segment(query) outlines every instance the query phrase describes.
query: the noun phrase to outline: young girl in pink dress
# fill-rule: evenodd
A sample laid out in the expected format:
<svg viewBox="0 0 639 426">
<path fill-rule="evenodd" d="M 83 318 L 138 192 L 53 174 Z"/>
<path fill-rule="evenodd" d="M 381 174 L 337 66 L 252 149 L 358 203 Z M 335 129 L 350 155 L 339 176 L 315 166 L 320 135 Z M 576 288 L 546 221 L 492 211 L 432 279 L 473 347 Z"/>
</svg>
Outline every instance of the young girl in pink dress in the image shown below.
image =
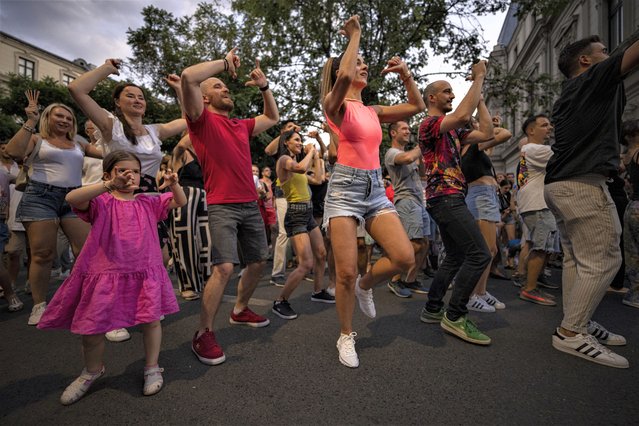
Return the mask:
<svg viewBox="0 0 639 426">
<path fill-rule="evenodd" d="M 85 366 L 80 376 L 66 388 L 61 397 L 61 403 L 68 406 L 84 396 L 94 381 L 104 374 L 103 355 L 105 333 L 114 329 L 142 324 L 146 360 L 143 395 L 153 395 L 162 388 L 163 380 L 158 361 L 162 335 L 159 317 L 179 311 L 170 279 L 163 265 L 157 231 L 157 222 L 166 219 L 169 210 L 186 204 L 186 197 L 178 182 L 177 175 L 168 170 L 164 177 L 164 186 L 172 190 L 157 196 L 134 194 L 140 183 L 140 161 L 133 153 L 114 150 L 103 159 L 103 182 L 76 189 L 67 194 L 66 199 L 78 216 L 92 225 L 90 233 L 70 276 L 57 291 L 37 328 L 64 328 L 82 336 L 82 347 Z"/>
</svg>

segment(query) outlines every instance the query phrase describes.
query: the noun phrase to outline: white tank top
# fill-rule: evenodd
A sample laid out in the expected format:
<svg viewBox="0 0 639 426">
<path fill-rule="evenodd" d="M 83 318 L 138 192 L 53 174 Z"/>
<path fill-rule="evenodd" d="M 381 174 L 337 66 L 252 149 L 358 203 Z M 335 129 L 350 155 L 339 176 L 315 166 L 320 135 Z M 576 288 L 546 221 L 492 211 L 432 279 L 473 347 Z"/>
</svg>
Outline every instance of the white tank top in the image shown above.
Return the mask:
<svg viewBox="0 0 639 426">
<path fill-rule="evenodd" d="M 78 187 L 82 185 L 82 172 L 84 153 L 78 142 L 75 142 L 73 148 L 65 149 L 58 148 L 52 145 L 44 138 L 39 150 L 32 164 L 32 168 L 30 179 L 39 182 L 61 187 Z"/>
<path fill-rule="evenodd" d="M 137 144 L 133 145 L 126 137 L 121 121 L 111 113 L 105 110 L 110 118 L 113 120 L 112 134 L 112 138 L 110 142 L 105 144 L 101 137 L 97 144 L 102 147 L 105 156 L 113 151 L 122 150 L 135 153 L 140 160 L 142 174 L 151 176 L 155 179 L 160 167 L 163 155 L 161 149 L 161 141 L 158 135 L 158 125 L 146 125 L 144 126 L 148 133 L 147 135 L 137 136 Z"/>
</svg>

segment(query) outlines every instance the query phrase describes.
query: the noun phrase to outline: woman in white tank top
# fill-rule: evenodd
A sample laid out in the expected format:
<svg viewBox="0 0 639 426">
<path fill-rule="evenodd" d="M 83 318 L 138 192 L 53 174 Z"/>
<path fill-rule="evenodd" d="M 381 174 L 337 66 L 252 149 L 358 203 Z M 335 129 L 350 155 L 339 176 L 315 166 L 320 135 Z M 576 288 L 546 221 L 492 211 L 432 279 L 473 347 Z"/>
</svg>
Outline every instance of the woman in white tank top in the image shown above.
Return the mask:
<svg viewBox="0 0 639 426">
<path fill-rule="evenodd" d="M 90 229 L 90 225 L 77 217 L 71 210 L 65 199 L 67 192 L 81 184 L 83 157 L 87 155 L 96 158 L 102 158 L 101 151 L 91 145 L 76 143 L 77 124 L 73 111 L 68 106 L 61 104 L 51 104 L 45 109 L 40 117 L 37 101 L 38 91 L 28 91 L 29 106 L 25 109 L 28 118 L 22 127 L 9 142 L 6 148 L 7 153 L 20 162 L 32 153 L 40 141 L 39 148 L 32 161 L 32 173 L 17 210 L 16 217 L 24 225 L 31 250 L 31 261 L 29 269 L 29 276 L 34 304 L 28 323 L 36 326 L 46 306 L 46 299 L 52 264 L 56 251 L 57 234 L 59 225 L 70 241 L 74 254 L 78 256 Z M 35 127 L 39 120 L 39 132 L 37 136 Z"/>
</svg>

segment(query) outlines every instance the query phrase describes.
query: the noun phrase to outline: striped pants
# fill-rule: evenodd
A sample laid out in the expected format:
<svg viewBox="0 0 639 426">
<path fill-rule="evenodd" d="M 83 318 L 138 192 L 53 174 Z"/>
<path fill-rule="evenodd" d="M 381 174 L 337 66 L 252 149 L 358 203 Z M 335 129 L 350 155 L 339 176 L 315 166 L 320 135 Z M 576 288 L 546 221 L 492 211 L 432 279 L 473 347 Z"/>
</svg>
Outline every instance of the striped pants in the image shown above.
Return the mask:
<svg viewBox="0 0 639 426">
<path fill-rule="evenodd" d="M 209 229 L 205 190 L 199 188 L 184 186 L 184 191 L 187 197 L 187 203 L 182 207 L 174 210 L 171 221 L 172 251 L 180 292 L 190 290 L 198 293 L 202 292 L 203 285 L 211 274 L 210 245 L 211 239 Z"/>
<path fill-rule="evenodd" d="M 607 188 L 604 177 L 600 175 L 586 175 L 573 179 L 555 182 L 545 185 L 545 200 L 556 219 L 561 239 L 564 256 L 562 277 L 563 285 L 563 310 L 564 316 L 561 326 L 570 331 L 587 334 L 587 325 L 621 265 L 621 252 L 619 246 L 621 227 L 614 203 Z"/>
</svg>

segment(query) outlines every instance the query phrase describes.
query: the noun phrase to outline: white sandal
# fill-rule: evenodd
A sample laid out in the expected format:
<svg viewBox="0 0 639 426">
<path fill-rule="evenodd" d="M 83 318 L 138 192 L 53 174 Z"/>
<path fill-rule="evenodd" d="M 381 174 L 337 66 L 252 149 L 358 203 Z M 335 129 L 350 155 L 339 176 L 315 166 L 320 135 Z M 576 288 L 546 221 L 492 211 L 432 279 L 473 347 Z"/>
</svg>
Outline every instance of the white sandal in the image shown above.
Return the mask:
<svg viewBox="0 0 639 426">
<path fill-rule="evenodd" d="M 83 397 L 87 392 L 92 384 L 105 373 L 105 368 L 104 365 L 98 373 L 91 373 L 84 369 L 82 371 L 81 375 L 68 386 L 63 393 L 59 401 L 64 405 L 69 405 L 74 403 Z"/>
<path fill-rule="evenodd" d="M 144 381 L 143 395 L 148 396 L 153 395 L 157 393 L 162 389 L 163 385 L 163 378 L 161 373 L 165 370 L 157 366 L 154 367 L 146 368 L 144 370 L 144 375 L 145 383 Z"/>
</svg>

